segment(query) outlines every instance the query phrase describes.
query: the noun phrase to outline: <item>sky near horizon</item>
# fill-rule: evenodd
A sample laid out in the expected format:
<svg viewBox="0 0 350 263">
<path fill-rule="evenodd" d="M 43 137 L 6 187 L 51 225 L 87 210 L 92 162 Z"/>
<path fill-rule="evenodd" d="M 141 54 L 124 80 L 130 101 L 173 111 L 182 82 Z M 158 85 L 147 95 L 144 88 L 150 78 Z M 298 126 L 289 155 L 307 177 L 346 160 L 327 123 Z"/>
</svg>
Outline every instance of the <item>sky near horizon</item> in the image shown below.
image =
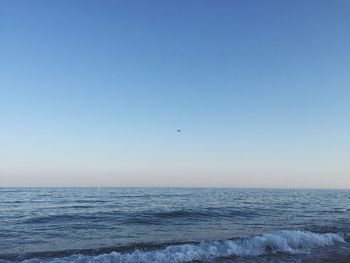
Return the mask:
<svg viewBox="0 0 350 263">
<path fill-rule="evenodd" d="M 0 0 L 0 186 L 192 186 L 350 188 L 350 1 L 252 1 L 71 1 L 34 1 Z"/>
</svg>

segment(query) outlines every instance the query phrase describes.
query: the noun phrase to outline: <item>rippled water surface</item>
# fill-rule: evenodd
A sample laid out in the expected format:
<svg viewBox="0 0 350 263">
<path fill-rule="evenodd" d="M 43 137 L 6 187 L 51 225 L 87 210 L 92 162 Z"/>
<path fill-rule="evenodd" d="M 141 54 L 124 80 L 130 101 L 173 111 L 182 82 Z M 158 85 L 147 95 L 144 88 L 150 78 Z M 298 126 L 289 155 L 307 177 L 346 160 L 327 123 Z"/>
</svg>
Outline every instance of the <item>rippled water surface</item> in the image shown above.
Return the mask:
<svg viewBox="0 0 350 263">
<path fill-rule="evenodd" d="M 297 190 L 182 188 L 0 188 L 0 261 L 20 261 L 27 260 L 31 262 L 52 261 L 55 257 L 57 262 L 147 262 L 302 262 L 350 262 L 350 254 L 348 239 L 350 231 L 350 190 Z"/>
</svg>

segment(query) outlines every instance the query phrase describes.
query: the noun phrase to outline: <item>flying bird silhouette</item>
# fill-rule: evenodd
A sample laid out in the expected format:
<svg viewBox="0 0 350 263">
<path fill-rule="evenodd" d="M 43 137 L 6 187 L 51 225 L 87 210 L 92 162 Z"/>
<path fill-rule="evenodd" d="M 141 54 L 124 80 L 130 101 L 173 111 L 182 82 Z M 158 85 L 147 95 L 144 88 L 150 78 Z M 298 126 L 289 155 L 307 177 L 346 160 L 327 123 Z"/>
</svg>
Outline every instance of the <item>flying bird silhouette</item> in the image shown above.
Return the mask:
<svg viewBox="0 0 350 263">
<path fill-rule="evenodd" d="M 179 133 L 183 132 L 179 129 L 176 131 Z"/>
</svg>

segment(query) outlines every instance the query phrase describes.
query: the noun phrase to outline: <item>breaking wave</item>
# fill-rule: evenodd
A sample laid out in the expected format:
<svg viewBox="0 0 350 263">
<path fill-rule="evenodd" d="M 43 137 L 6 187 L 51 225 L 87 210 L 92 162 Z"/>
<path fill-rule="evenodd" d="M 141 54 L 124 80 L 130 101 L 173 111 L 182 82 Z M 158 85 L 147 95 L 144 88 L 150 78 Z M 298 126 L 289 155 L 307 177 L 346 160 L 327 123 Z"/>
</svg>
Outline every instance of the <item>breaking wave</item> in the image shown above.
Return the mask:
<svg viewBox="0 0 350 263">
<path fill-rule="evenodd" d="M 149 263 L 147 262 L 158 263 L 176 263 L 196 261 L 206 261 L 222 257 L 251 257 L 265 255 L 270 255 L 278 253 L 293 254 L 307 253 L 314 249 L 322 247 L 331 246 L 339 242 L 345 242 L 343 237 L 337 234 L 331 233 L 325 233 L 321 234 L 309 232 L 284 230 L 273 233 L 234 240 L 203 241 L 198 244 L 192 244 L 172 245 L 163 249 L 148 251 L 138 250 L 128 253 L 113 252 L 108 254 L 102 254 L 97 256 L 77 255 L 73 255 L 68 257 L 42 260 L 44 259 L 33 259 L 22 261 L 26 263 L 50 262 L 61 263 L 75 262 L 80 263 L 90 263 L 109 262 L 113 263 L 136 262 Z"/>
</svg>

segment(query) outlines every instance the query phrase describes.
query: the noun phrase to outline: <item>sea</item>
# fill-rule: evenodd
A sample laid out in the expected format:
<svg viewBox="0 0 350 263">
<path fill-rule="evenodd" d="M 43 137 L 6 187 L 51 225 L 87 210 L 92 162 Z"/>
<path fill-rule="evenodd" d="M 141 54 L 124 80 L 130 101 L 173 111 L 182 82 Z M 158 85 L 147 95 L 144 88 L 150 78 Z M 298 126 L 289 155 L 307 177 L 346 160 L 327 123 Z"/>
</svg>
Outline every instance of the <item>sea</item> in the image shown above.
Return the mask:
<svg viewBox="0 0 350 263">
<path fill-rule="evenodd" d="M 350 190 L 280 189 L 201 188 L 117 188 L 95 187 L 93 188 L 0 188 L 0 263 L 23 262 L 29 263 L 46 262 L 64 263 L 69 262 L 119 263 L 177 262 L 230 262 L 245 263 L 266 262 L 270 263 L 285 262 L 309 263 L 313 262 L 336 263 L 350 263 Z"/>
</svg>

